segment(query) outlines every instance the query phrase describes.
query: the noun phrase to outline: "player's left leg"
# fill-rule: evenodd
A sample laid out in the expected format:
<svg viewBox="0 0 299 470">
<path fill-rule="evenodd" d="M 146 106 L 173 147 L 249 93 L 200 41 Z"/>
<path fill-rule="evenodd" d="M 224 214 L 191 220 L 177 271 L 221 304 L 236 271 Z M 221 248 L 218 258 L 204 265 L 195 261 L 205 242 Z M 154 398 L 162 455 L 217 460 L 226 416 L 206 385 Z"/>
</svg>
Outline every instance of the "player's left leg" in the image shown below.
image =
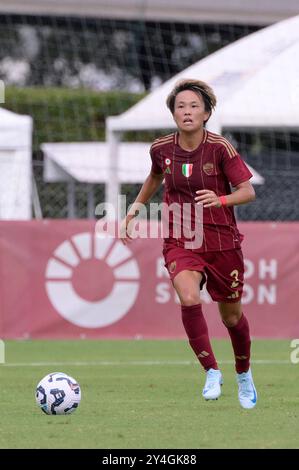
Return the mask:
<svg viewBox="0 0 299 470">
<path fill-rule="evenodd" d="M 236 372 L 239 373 L 247 372 L 250 366 L 250 355 L 251 341 L 248 321 L 242 311 L 241 301 L 232 303 L 218 302 L 218 306 L 222 321 L 226 327 L 230 336 L 235 357 L 235 364 Z"/>
<path fill-rule="evenodd" d="M 223 322 L 227 329 L 231 339 L 235 357 L 235 364 L 237 375 L 237 380 L 239 391 L 239 400 L 242 407 L 248 409 L 252 408 L 256 405 L 257 397 L 256 389 L 254 385 L 250 368 L 250 353 L 251 343 L 249 325 L 246 317 L 242 312 L 241 301 L 228 303 L 224 302 L 218 302 L 219 311 Z"/>
</svg>

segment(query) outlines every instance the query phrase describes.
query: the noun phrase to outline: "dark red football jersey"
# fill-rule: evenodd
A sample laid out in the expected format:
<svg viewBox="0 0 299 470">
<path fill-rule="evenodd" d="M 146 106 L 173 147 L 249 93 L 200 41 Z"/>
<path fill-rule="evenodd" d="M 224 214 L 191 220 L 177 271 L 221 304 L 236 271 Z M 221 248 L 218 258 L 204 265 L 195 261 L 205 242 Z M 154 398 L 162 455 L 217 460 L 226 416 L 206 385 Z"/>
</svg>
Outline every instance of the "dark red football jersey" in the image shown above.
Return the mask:
<svg viewBox="0 0 299 470">
<path fill-rule="evenodd" d="M 193 151 L 188 152 L 180 147 L 178 141 L 178 132 L 155 140 L 151 147 L 150 153 L 152 161 L 152 172 L 156 174 L 163 173 L 165 178 L 164 201 L 168 206 L 175 202 L 181 206 L 185 203 L 190 203 L 192 227 L 195 227 L 195 199 L 197 190 L 206 189 L 214 191 L 218 196 L 231 194 L 231 188 L 250 179 L 252 175 L 242 159 L 230 142 L 220 135 L 204 130 L 203 140 L 199 146 Z M 224 207 L 218 208 L 214 207 L 208 208 L 203 208 L 203 239 L 202 246 L 194 250 L 199 252 L 218 251 L 240 248 L 242 237 L 237 228 L 233 207 Z M 175 243 L 179 246 L 185 246 L 186 236 L 176 237 L 173 228 L 173 224 L 170 219 L 169 228 L 169 237 L 165 238 L 165 243 Z"/>
</svg>

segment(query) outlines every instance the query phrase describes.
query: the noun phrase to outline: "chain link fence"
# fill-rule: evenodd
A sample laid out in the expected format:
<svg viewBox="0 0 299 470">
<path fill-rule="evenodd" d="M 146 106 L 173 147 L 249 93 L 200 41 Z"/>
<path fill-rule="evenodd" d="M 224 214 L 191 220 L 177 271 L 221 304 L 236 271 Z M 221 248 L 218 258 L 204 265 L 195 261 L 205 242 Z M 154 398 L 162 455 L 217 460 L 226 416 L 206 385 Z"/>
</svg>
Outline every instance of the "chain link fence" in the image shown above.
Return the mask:
<svg viewBox="0 0 299 470">
<path fill-rule="evenodd" d="M 33 171 L 36 193 L 34 216 L 43 218 L 93 217 L 95 205 L 105 201 L 105 188 L 103 184 L 90 185 L 74 181 L 50 183 L 44 180 L 44 157 L 39 146 L 46 142 L 96 142 L 105 140 L 105 120 L 107 116 L 119 114 L 133 105 L 148 92 L 188 66 L 222 47 L 259 29 L 262 25 L 201 24 L 125 21 L 120 20 L 13 15 L 0 15 L 0 78 L 6 83 L 6 108 L 21 114 L 30 114 L 34 120 L 33 159 Z M 262 132 L 253 128 L 250 132 L 227 128 L 224 134 L 232 141 L 246 161 L 265 178 L 265 185 L 256 186 L 257 199 L 254 203 L 238 207 L 237 215 L 240 220 L 299 220 L 299 210 L 297 206 L 299 167 L 299 133 L 267 129 Z M 127 141 L 151 141 L 160 134 L 134 132 L 124 136 Z M 142 185 L 125 184 L 120 187 L 130 204 Z M 160 200 L 162 192 L 162 187 L 153 200 Z M 72 205 L 69 201 L 72 193 Z"/>
</svg>

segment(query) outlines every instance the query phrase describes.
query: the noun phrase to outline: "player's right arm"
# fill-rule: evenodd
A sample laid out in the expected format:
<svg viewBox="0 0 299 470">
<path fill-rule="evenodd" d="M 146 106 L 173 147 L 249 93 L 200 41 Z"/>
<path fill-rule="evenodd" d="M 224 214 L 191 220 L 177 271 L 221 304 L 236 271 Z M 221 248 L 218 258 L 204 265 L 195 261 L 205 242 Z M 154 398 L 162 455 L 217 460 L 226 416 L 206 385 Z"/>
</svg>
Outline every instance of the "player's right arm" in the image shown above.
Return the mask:
<svg viewBox="0 0 299 470">
<path fill-rule="evenodd" d="M 131 220 L 138 214 L 138 210 L 140 207 L 140 205 L 145 205 L 152 197 L 158 189 L 163 181 L 164 177 L 163 173 L 159 174 L 155 174 L 152 170 L 144 182 L 141 189 L 134 202 L 131 206 L 125 218 L 122 222 L 120 231 L 121 235 L 122 243 L 126 244 L 131 240 L 130 236 L 128 232 L 128 227 Z"/>
</svg>

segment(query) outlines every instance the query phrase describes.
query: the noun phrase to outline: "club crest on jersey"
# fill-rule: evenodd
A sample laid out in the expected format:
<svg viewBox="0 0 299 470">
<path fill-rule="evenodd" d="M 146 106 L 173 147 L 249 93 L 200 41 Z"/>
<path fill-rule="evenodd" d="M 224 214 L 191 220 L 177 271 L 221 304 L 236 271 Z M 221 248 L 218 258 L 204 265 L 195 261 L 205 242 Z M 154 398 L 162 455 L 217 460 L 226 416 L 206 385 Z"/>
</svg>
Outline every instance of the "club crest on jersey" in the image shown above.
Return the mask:
<svg viewBox="0 0 299 470">
<path fill-rule="evenodd" d="M 185 177 L 189 178 L 192 174 L 193 168 L 193 164 L 182 164 L 182 173 Z"/>
<path fill-rule="evenodd" d="M 165 158 L 164 162 L 166 166 L 166 168 L 164 172 L 164 174 L 171 174 L 171 170 L 169 164 L 170 166 L 172 162 L 171 161 L 169 158 Z"/>
<path fill-rule="evenodd" d="M 209 176 L 213 174 L 214 168 L 214 164 L 212 162 L 208 162 L 203 165 L 203 169 L 204 173 L 208 175 Z"/>
</svg>

